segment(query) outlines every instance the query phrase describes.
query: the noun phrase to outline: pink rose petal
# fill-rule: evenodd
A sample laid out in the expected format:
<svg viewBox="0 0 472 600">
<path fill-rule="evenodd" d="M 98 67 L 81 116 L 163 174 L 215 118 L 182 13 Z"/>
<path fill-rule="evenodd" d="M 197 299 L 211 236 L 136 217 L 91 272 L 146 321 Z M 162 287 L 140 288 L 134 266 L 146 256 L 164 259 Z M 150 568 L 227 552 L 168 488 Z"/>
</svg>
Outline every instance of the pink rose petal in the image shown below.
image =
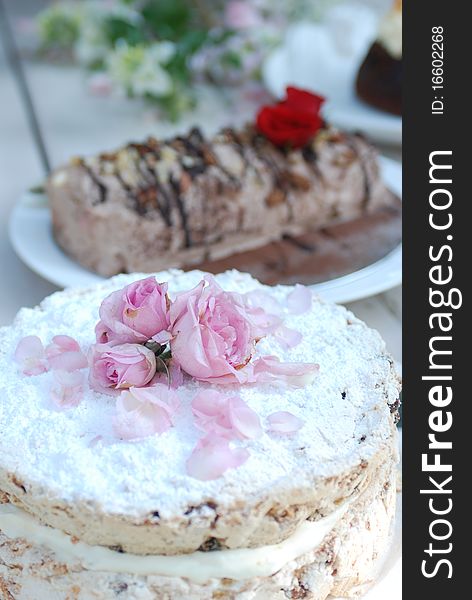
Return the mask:
<svg viewBox="0 0 472 600">
<path fill-rule="evenodd" d="M 133 387 L 121 393 L 117 401 L 117 413 L 113 420 L 113 426 L 116 436 L 125 440 L 134 440 L 165 432 L 173 425 L 172 420 L 180 405 L 179 399 L 175 391 L 168 389 L 166 385 L 158 384 L 152 387 L 142 388 Z"/>
<path fill-rule="evenodd" d="M 262 356 L 238 371 L 237 375 L 231 374 L 216 378 L 208 378 L 206 381 L 210 383 L 221 384 L 238 384 L 271 383 L 273 384 L 282 383 L 296 387 L 303 387 L 313 381 L 319 371 L 319 365 L 314 363 L 298 363 L 282 362 L 275 356 Z"/>
<path fill-rule="evenodd" d="M 170 341 L 172 337 L 171 333 L 168 331 L 162 331 L 154 335 L 152 339 L 156 341 L 158 343 L 162 345 L 164 345 Z"/>
<path fill-rule="evenodd" d="M 152 386 L 158 383 L 165 385 L 170 388 L 175 389 L 179 388 L 183 383 L 184 379 L 182 370 L 179 365 L 175 363 L 172 359 L 167 365 L 168 372 L 157 372 L 151 381 L 149 385 Z"/>
<path fill-rule="evenodd" d="M 267 335 L 274 335 L 285 349 L 293 348 L 301 341 L 302 337 L 300 333 L 285 326 L 281 317 L 279 316 L 282 311 L 281 305 L 268 294 L 260 290 L 255 290 L 244 295 L 245 300 L 248 305 L 247 311 L 258 337 L 263 337 Z M 302 294 L 298 293 L 299 297 Z"/>
<path fill-rule="evenodd" d="M 64 370 L 57 370 L 53 372 L 54 383 L 51 389 L 51 396 L 52 400 L 57 407 L 62 409 L 75 407 L 79 405 L 83 397 L 85 377 L 85 373 L 78 371 L 71 372 Z"/>
<path fill-rule="evenodd" d="M 256 412 L 249 407 L 243 400 L 238 397 L 231 397 L 228 402 L 229 418 L 233 428 L 240 439 L 255 439 L 260 437 L 263 432 L 259 417 Z"/>
<path fill-rule="evenodd" d="M 176 389 L 184 384 L 184 377 L 183 372 L 179 365 L 178 365 L 173 361 L 171 361 L 170 365 L 168 365 L 170 380 L 170 384 L 173 389 Z"/>
<path fill-rule="evenodd" d="M 69 336 L 65 335 L 59 335 L 53 337 L 52 342 L 47 346 L 45 351 L 48 359 L 50 359 L 59 355 L 66 352 L 80 352 L 81 350 L 79 345 L 77 341 Z"/>
<path fill-rule="evenodd" d="M 261 309 L 267 313 L 275 315 L 281 312 L 281 306 L 279 302 L 270 294 L 259 289 L 250 291 L 244 294 L 244 297 L 247 303 L 252 307 Z"/>
<path fill-rule="evenodd" d="M 306 312 L 310 309 L 312 305 L 313 295 L 311 291 L 308 287 L 298 284 L 297 284 L 292 292 L 288 295 L 287 300 L 287 306 L 290 312 L 297 315 L 302 314 Z"/>
<path fill-rule="evenodd" d="M 192 402 L 192 409 L 195 420 L 196 427 L 208 434 L 211 433 L 217 436 L 229 439 L 236 437 L 236 433 L 233 429 L 228 409 L 228 399 L 222 394 L 214 390 L 205 390 L 196 395 Z"/>
<path fill-rule="evenodd" d="M 51 343 L 46 348 L 45 352 L 48 359 L 50 368 L 54 370 L 73 371 L 83 369 L 89 365 L 86 357 L 81 350 L 77 341 L 69 336 L 65 335 L 58 335 L 53 338 Z"/>
<path fill-rule="evenodd" d="M 65 352 L 49 358 L 49 364 L 52 369 L 57 370 L 69 371 L 70 372 L 83 369 L 88 366 L 88 362 L 86 356 L 81 352 L 72 351 L 70 352 Z"/>
<path fill-rule="evenodd" d="M 96 339 L 97 343 L 101 344 L 105 344 L 108 343 L 109 333 L 110 335 L 110 330 L 108 326 L 106 325 L 101 321 L 99 321 L 95 327 L 95 331 Z"/>
<path fill-rule="evenodd" d="M 45 354 L 43 345 L 39 337 L 35 336 L 26 336 L 21 339 L 18 343 L 15 352 L 15 361 L 20 362 L 26 360 L 32 357 L 37 357 L 42 358 Z"/>
<path fill-rule="evenodd" d="M 282 381 L 295 387 L 303 387 L 311 383 L 319 371 L 319 365 L 314 363 L 297 363 L 281 362 L 276 356 L 264 356 L 254 361 L 253 371 L 251 379 L 253 382 L 267 383 Z"/>
<path fill-rule="evenodd" d="M 249 457 L 249 452 L 244 448 L 231 448 L 228 440 L 214 435 L 210 434 L 199 441 L 186 463 L 187 472 L 190 476 L 203 481 L 207 481 L 217 479 L 227 470 L 241 466 Z"/>
<path fill-rule="evenodd" d="M 279 411 L 268 416 L 267 420 L 269 424 L 268 430 L 281 434 L 291 434 L 296 432 L 303 426 L 304 422 L 300 419 L 291 413 L 286 411 Z"/>
<path fill-rule="evenodd" d="M 214 390 L 203 390 L 196 395 L 192 402 L 192 409 L 195 419 L 196 426 L 204 432 L 228 439 L 254 439 L 262 435 L 262 429 L 258 415 L 243 400 L 236 396 L 229 397 Z"/>
<path fill-rule="evenodd" d="M 248 307 L 247 312 L 247 316 L 250 320 L 253 327 L 254 335 L 257 340 L 268 335 L 276 333 L 282 325 L 283 321 L 279 316 L 268 313 L 261 308 Z"/>
<path fill-rule="evenodd" d="M 251 321 L 254 329 L 254 334 L 257 338 L 261 338 L 267 335 L 274 333 L 283 323 L 282 318 L 278 316 L 281 312 L 281 306 L 272 296 L 261 290 L 254 290 L 243 295 L 246 306 L 247 315 Z"/>
<path fill-rule="evenodd" d="M 14 357 L 16 361 L 21 367 L 23 374 L 29 376 L 38 375 L 49 370 L 43 345 L 39 337 L 35 336 L 26 336 L 20 340 L 15 351 Z"/>
<path fill-rule="evenodd" d="M 285 349 L 289 349 L 294 347 L 298 345 L 302 341 L 303 337 L 301 333 L 297 331 L 282 325 L 277 330 L 274 335 L 279 342 Z"/>
</svg>

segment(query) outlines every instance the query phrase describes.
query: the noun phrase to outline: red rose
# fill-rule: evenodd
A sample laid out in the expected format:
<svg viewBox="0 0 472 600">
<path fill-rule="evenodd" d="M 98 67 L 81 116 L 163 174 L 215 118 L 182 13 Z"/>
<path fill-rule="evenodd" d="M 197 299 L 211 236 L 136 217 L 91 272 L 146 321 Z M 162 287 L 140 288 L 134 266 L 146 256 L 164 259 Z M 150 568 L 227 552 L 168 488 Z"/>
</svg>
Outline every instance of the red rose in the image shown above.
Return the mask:
<svg viewBox="0 0 472 600">
<path fill-rule="evenodd" d="M 290 86 L 286 88 L 286 99 L 281 104 L 287 105 L 296 110 L 297 110 L 318 115 L 321 107 L 325 100 L 325 98 L 305 90 L 304 90 Z"/>
<path fill-rule="evenodd" d="M 257 116 L 257 127 L 259 131 L 277 146 L 290 146 L 294 148 L 299 148 L 307 144 L 321 127 L 323 122 L 319 112 L 324 101 L 323 97 L 292 87 L 288 87 L 285 99 L 274 106 L 263 106 Z"/>
</svg>

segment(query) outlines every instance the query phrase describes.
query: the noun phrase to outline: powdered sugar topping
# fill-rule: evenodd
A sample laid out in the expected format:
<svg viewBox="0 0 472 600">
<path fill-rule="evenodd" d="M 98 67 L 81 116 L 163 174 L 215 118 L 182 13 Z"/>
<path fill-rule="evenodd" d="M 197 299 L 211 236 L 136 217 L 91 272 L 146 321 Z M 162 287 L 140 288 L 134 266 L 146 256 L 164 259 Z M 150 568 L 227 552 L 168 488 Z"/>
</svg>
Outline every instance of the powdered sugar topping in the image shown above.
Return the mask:
<svg viewBox="0 0 472 600">
<path fill-rule="evenodd" d="M 285 308 L 284 325 L 302 335 L 300 343 L 288 348 L 273 336 L 267 336 L 258 343 L 255 357 L 270 355 L 285 361 L 318 363 L 321 371 L 306 387 L 290 388 L 277 382 L 238 387 L 237 394 L 265 423 L 272 413 L 286 411 L 303 420 L 304 426 L 292 435 L 278 435 L 265 429 L 261 436 L 243 442 L 251 455 L 235 470 L 226 471 L 219 479 L 207 482 L 190 478 L 185 472 L 185 463 L 201 436 L 194 422 L 190 405 L 198 391 L 215 388 L 232 396 L 235 390 L 189 380 L 179 389 L 179 397 L 184 409 L 173 415 L 174 426 L 157 435 L 134 442 L 117 441 L 112 424 L 117 399 L 93 391 L 86 385 L 81 404 L 70 411 L 58 412 L 50 400 L 50 390 L 54 382 L 50 371 L 28 379 L 15 366 L 13 354 L 19 340 L 33 331 L 47 345 L 54 335 L 73 335 L 85 352 L 94 342 L 99 305 L 107 294 L 143 276 L 117 276 L 89 291 L 58 293 L 46 299 L 38 309 L 22 309 L 12 328 L 3 328 L 0 333 L 0 369 L 4 376 L 0 388 L 0 468 L 16 473 L 23 481 L 41 484 L 49 493 L 70 501 L 80 499 L 98 503 L 107 512 L 139 515 L 157 509 L 163 517 L 178 513 L 211 497 L 223 504 L 231 502 L 235 495 L 257 494 L 268 487 L 280 485 L 296 476 L 302 484 L 306 477 L 334 475 L 372 454 L 381 440 L 389 437 L 388 402 L 393 403 L 398 395 L 397 385 L 381 338 L 342 308 L 314 300 L 310 312 L 297 315 Z M 217 276 L 217 281 L 224 290 L 242 293 L 257 290 L 266 292 L 283 307 L 293 289 L 285 287 L 266 288 L 247 275 L 232 271 Z M 197 271 L 186 273 L 173 271 L 157 274 L 157 281 L 169 281 L 169 295 L 195 287 L 204 275 Z"/>
</svg>

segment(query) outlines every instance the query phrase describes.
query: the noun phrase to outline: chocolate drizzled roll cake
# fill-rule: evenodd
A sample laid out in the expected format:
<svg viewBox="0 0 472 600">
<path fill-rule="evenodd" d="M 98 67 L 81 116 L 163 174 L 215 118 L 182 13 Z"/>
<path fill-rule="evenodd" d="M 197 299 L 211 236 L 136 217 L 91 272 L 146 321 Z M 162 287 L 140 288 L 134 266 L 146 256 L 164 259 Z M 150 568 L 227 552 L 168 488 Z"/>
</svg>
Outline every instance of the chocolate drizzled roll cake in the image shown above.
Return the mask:
<svg viewBox="0 0 472 600">
<path fill-rule="evenodd" d="M 291 150 L 277 147 L 250 126 L 240 132 L 227 128 L 208 140 L 197 128 L 186 135 L 163 141 L 150 138 L 141 143 L 131 143 L 115 152 L 86 158 L 77 158 L 53 173 L 46 185 L 52 212 L 54 236 L 64 251 L 84 266 L 104 276 L 133 271 L 151 272 L 168 267 L 187 267 L 263 246 L 286 235 L 299 235 L 337 222 L 350 220 L 374 211 L 392 201 L 392 195 L 383 184 L 379 171 L 376 150 L 360 136 L 343 133 L 323 126 L 304 148 Z"/>
<path fill-rule="evenodd" d="M 99 308 L 104 298 L 141 279 L 142 275 L 120 275 L 89 289 L 60 292 L 48 297 L 38 308 L 21 310 L 12 326 L 0 329 L 0 472 L 0 598 L 4 600 L 323 600 L 329 596 L 351 596 L 372 583 L 388 546 L 395 511 L 397 448 L 395 424 L 400 383 L 381 337 L 345 309 L 289 286 L 265 287 L 246 274 L 232 271 L 216 276 L 212 287 L 237 296 L 225 296 L 225 302 L 244 297 L 262 300 L 299 339 L 288 349 L 274 333 L 260 338 L 242 371 L 266 355 L 289 364 L 317 364 L 318 372 L 295 387 L 282 380 L 261 380 L 229 386 L 185 376 L 175 391 L 181 401 L 165 431 L 140 431 L 141 438 L 128 440 L 113 428 L 118 400 L 84 383 L 81 401 L 60 409 L 50 401 L 55 372 L 47 371 L 42 354 L 37 352 L 36 365 L 28 358 L 25 371 L 18 363 L 18 342 L 35 333 L 47 345 L 55 335 L 72 336 L 85 354 L 94 343 Z M 217 393 L 228 399 L 237 395 L 243 408 L 238 425 L 249 412 L 261 423 L 255 436 L 248 429 L 229 443 L 246 459 L 216 476 L 195 478 L 185 463 L 202 434 L 192 416 L 196 396 Z M 156 281 L 168 283 L 169 305 L 159 304 L 163 311 L 176 304 L 179 293 L 197 289 L 205 273 L 173 271 L 157 273 Z M 286 410 L 298 424 L 293 430 L 269 428 L 270 418 Z M 125 305 L 111 312 L 114 319 L 128 318 Z M 302 292 L 303 307 L 290 308 Z M 217 305 L 218 319 L 224 319 L 224 304 Z M 144 416 L 130 410 L 129 419 Z M 71 341 L 56 338 L 56 346 Z M 157 287 L 147 278 L 146 289 Z M 238 328 L 245 313 L 238 313 Z M 227 452 L 222 444 L 214 452 Z"/>
</svg>

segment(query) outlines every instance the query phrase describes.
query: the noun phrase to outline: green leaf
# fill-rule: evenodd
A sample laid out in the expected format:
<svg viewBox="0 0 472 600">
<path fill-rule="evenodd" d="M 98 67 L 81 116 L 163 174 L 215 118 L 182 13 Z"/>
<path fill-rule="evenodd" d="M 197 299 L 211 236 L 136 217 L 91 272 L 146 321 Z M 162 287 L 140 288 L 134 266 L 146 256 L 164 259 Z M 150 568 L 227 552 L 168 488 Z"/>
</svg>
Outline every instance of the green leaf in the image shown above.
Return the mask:
<svg viewBox="0 0 472 600">
<path fill-rule="evenodd" d="M 54 48 L 67 49 L 72 48 L 79 36 L 79 20 L 77 14 L 73 12 L 69 14 L 64 6 L 57 5 L 43 11 L 40 15 L 38 21 L 40 37 L 43 49 L 54 47 Z"/>
<path fill-rule="evenodd" d="M 41 185 L 34 186 L 28 189 L 30 190 L 27 190 L 31 193 L 36 194 L 44 194 L 46 193 L 46 189 L 44 184 L 39 184 Z"/>
<path fill-rule="evenodd" d="M 174 80 L 183 83 L 188 83 L 191 79 L 191 73 L 189 67 L 189 62 L 190 58 L 196 51 L 200 49 L 205 42 L 206 38 L 206 32 L 202 31 L 190 31 L 181 37 L 176 46 L 175 54 L 166 66 L 166 68 Z"/>
<path fill-rule="evenodd" d="M 176 86 L 173 92 L 167 96 L 163 97 L 156 97 L 149 94 L 146 97 L 147 100 L 159 107 L 170 121 L 174 122 L 178 121 L 182 114 L 192 108 L 196 106 L 196 100 L 194 95 L 188 88 L 184 88 L 180 86 Z"/>
<path fill-rule="evenodd" d="M 191 8 L 190 3 L 185 0 L 147 0 L 141 10 L 141 14 L 146 22 L 148 29 L 153 36 L 159 39 L 166 39 L 177 42 L 181 36 L 187 32 L 190 27 L 193 12 Z"/>
<path fill-rule="evenodd" d="M 103 72 L 106 68 L 106 62 L 102 59 L 97 59 L 88 64 L 87 65 L 87 69 L 91 71 L 92 72 Z"/>
<path fill-rule="evenodd" d="M 113 47 L 117 41 L 123 39 L 130 45 L 136 45 L 144 42 L 147 40 L 147 36 L 144 27 L 136 25 L 124 19 L 112 16 L 107 18 L 104 23 L 105 34 L 110 43 Z"/>
<path fill-rule="evenodd" d="M 233 68 L 242 68 L 242 61 L 241 56 L 237 53 L 233 51 L 228 51 L 221 56 L 221 64 L 226 67 Z"/>
<path fill-rule="evenodd" d="M 214 45 L 219 45 L 223 44 L 231 38 L 235 36 L 238 33 L 233 29 L 227 29 L 223 28 L 209 33 L 207 43 Z"/>
</svg>

